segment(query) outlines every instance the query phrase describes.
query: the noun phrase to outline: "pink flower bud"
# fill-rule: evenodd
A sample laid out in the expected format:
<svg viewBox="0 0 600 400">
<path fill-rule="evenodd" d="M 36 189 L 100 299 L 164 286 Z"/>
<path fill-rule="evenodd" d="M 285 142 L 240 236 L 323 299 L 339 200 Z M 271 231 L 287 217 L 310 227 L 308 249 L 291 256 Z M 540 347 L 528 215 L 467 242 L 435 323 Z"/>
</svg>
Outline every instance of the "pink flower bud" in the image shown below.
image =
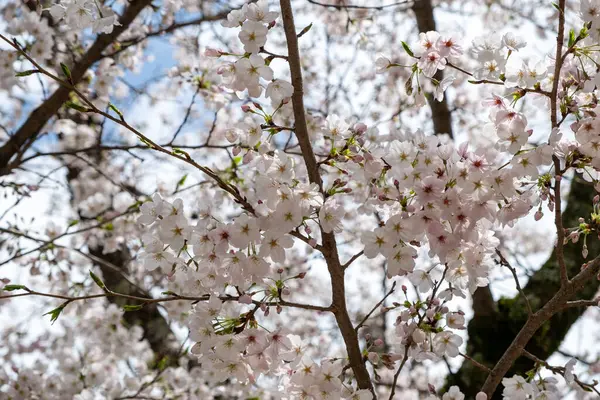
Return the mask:
<svg viewBox="0 0 600 400">
<path fill-rule="evenodd" d="M 427 318 L 431 319 L 433 318 L 435 314 L 435 310 L 431 309 L 430 309 L 426 311 L 426 314 Z"/>
<path fill-rule="evenodd" d="M 291 294 L 291 290 L 287 287 L 286 287 L 282 289 L 282 294 L 288 296 Z"/>
<path fill-rule="evenodd" d="M 240 153 L 242 149 L 241 147 L 237 146 L 235 146 L 234 148 L 233 146 L 232 153 L 234 156 L 238 156 Z"/>
<path fill-rule="evenodd" d="M 538 210 L 534 215 L 535 222 L 536 221 L 540 221 L 543 216 L 543 214 L 541 210 Z"/>
<path fill-rule="evenodd" d="M 246 294 L 244 294 L 238 298 L 238 302 L 242 304 L 250 304 L 252 303 L 252 299 L 250 295 Z"/>
<path fill-rule="evenodd" d="M 373 364 L 377 364 L 379 360 L 379 356 L 377 353 L 373 352 L 369 352 L 367 356 L 368 360 Z"/>
<path fill-rule="evenodd" d="M 248 105 L 242 105 L 241 108 L 244 113 L 250 112 L 251 111 L 251 107 Z"/>
<path fill-rule="evenodd" d="M 216 57 L 216 58 L 220 57 L 223 53 L 222 51 L 211 47 L 207 47 L 204 52 L 204 55 L 207 57 Z"/>
<path fill-rule="evenodd" d="M 302 272 L 298 274 L 297 277 L 297 278 L 302 279 L 304 279 L 305 275 L 306 277 L 306 272 Z"/>
<path fill-rule="evenodd" d="M 358 123 L 354 125 L 354 129 L 356 133 L 361 134 L 363 134 L 367 129 L 367 125 L 366 125 L 363 123 Z"/>
<path fill-rule="evenodd" d="M 401 288 L 404 293 L 408 292 L 407 291 L 407 287 L 406 285 L 402 285 L 402 286 Z"/>
<path fill-rule="evenodd" d="M 382 346 L 384 343 L 382 339 L 381 338 L 377 338 L 379 339 L 376 339 L 374 343 L 376 347 L 377 346 Z"/>
<path fill-rule="evenodd" d="M 243 157 L 243 163 L 246 164 L 250 163 L 254 158 L 254 152 L 250 151 L 248 151 Z"/>
<path fill-rule="evenodd" d="M 475 400 L 486 400 L 488 399 L 487 395 L 483 392 L 478 392 L 480 393 L 477 393 Z"/>
<path fill-rule="evenodd" d="M 277 314 L 281 314 L 282 310 L 282 307 L 278 304 L 277 303 L 276 310 Z"/>
<path fill-rule="evenodd" d="M 435 395 L 436 393 L 436 391 L 435 386 L 429 383 L 428 384 L 428 389 L 430 394 Z"/>
<path fill-rule="evenodd" d="M 317 244 L 317 241 L 314 239 L 309 239 L 309 242 L 308 243 L 311 247 L 316 248 Z"/>
<path fill-rule="evenodd" d="M 312 229 L 308 226 L 305 227 L 305 232 L 310 235 L 312 233 Z"/>
</svg>

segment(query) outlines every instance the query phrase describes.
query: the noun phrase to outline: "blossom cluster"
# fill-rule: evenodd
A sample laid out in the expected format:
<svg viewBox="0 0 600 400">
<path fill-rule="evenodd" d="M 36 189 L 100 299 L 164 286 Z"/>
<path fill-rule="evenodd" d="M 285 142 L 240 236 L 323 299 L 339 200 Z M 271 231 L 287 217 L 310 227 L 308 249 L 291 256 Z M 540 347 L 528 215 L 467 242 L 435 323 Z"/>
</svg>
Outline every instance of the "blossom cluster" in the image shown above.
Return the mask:
<svg viewBox="0 0 600 400">
<path fill-rule="evenodd" d="M 115 25 L 120 25 L 117 14 L 109 7 L 92 0 L 62 0 L 58 3 L 53 5 L 48 9 L 53 18 L 60 20 L 64 19 L 65 23 L 72 29 L 82 30 L 91 27 L 94 33 L 101 33 L 108 34 L 112 32 Z"/>
</svg>

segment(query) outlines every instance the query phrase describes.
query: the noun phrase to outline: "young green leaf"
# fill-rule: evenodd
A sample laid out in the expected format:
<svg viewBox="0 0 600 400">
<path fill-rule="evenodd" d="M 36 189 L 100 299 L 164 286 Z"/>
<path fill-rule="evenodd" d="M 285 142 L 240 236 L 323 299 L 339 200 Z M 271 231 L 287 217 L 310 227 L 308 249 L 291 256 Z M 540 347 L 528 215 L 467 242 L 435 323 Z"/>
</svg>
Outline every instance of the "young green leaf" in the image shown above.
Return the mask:
<svg viewBox="0 0 600 400">
<path fill-rule="evenodd" d="M 409 56 L 414 57 L 414 54 L 406 42 L 402 41 L 401 43 L 403 48 Z"/>
<path fill-rule="evenodd" d="M 87 112 L 91 111 L 91 109 L 80 105 L 75 103 L 71 101 L 64 102 L 66 107 L 74 109 L 81 112 Z"/>
<path fill-rule="evenodd" d="M 65 63 L 60 63 L 61 68 L 63 73 L 66 77 L 69 82 L 69 83 L 73 84 L 71 72 L 67 65 L 63 64 Z"/>
<path fill-rule="evenodd" d="M 299 38 L 301 37 L 309 31 L 312 27 L 312 23 L 311 23 L 303 29 L 302 30 L 297 36 Z"/>
<path fill-rule="evenodd" d="M 574 29 L 571 29 L 569 32 L 568 46 L 569 48 L 573 46 L 575 44 L 576 38 Z"/>
<path fill-rule="evenodd" d="M 33 70 L 28 70 L 16 73 L 16 77 L 23 77 L 31 75 L 37 73 L 41 72 L 40 71 L 36 69 L 31 69 Z"/>
<path fill-rule="evenodd" d="M 29 291 L 29 290 L 26 286 L 22 285 L 16 285 L 12 284 L 14 285 L 7 285 L 2 288 L 2 290 L 7 291 L 24 290 Z"/>
<path fill-rule="evenodd" d="M 90 270 L 89 273 L 91 277 L 94 281 L 102 290 L 106 291 L 106 287 L 103 281 L 96 275 Z"/>
<path fill-rule="evenodd" d="M 124 117 L 122 113 L 114 104 L 110 103 L 108 105 L 109 109 L 113 110 L 118 116 L 119 116 L 120 120 L 124 122 Z"/>
<path fill-rule="evenodd" d="M 183 175 L 177 183 L 176 188 L 178 188 L 184 185 L 186 180 L 188 176 L 187 172 L 186 174 Z"/>
<path fill-rule="evenodd" d="M 67 301 L 60 306 L 52 310 L 47 313 L 43 314 L 44 316 L 46 315 L 50 315 L 51 317 L 51 322 L 52 324 L 57 320 L 64 309 L 68 303 Z"/>
</svg>

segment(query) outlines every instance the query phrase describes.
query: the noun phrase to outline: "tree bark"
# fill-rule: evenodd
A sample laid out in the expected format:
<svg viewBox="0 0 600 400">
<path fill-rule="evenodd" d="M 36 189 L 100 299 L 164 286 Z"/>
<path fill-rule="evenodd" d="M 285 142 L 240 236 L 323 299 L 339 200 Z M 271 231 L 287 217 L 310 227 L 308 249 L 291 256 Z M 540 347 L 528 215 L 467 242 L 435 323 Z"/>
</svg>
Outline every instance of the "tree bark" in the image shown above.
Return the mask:
<svg viewBox="0 0 600 400">
<path fill-rule="evenodd" d="M 493 311 L 486 314 L 475 315 L 468 325 L 468 335 L 467 354 L 479 362 L 489 367 L 493 367 L 501 357 L 527 321 L 528 316 L 524 298 L 520 294 L 512 298 L 502 298 L 498 300 Z M 554 315 L 550 320 L 542 324 L 525 347 L 526 350 L 544 360 L 558 350 L 570 328 L 585 311 L 584 307 L 567 309 Z M 523 290 L 535 312 L 547 303 L 561 288 L 560 273 L 555 249 L 551 256 L 539 270 L 535 272 Z M 588 217 L 592 209 L 592 198 L 596 193 L 592 185 L 585 183 L 578 176 L 573 183 L 568 198 L 568 204 L 563 215 L 564 227 L 578 226 L 578 217 Z M 480 369 L 468 361 L 464 361 L 459 371 L 455 374 L 448 377 L 447 385 L 459 385 L 468 398 L 474 397 L 481 388 L 487 377 L 488 373 Z M 580 272 L 581 265 L 587 261 L 582 256 L 581 244 L 567 244 L 564 249 L 564 256 L 569 277 L 573 277 Z M 516 360 L 507 373 L 509 377 L 515 374 L 523 374 L 534 367 L 534 362 L 523 356 Z M 595 279 L 590 279 L 580 292 L 575 295 L 574 299 L 592 299 L 598 290 L 599 282 Z M 600 255 L 600 241 L 591 239 L 587 244 L 591 258 Z M 502 399 L 500 387 L 494 394 L 493 399 Z"/>
</svg>

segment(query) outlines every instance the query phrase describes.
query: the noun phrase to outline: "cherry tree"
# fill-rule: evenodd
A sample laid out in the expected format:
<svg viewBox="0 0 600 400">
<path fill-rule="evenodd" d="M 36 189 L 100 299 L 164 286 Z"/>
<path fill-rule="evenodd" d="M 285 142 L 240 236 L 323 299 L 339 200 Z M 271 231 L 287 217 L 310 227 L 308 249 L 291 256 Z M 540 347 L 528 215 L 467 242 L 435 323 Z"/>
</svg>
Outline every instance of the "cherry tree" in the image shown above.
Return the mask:
<svg viewBox="0 0 600 400">
<path fill-rule="evenodd" d="M 0 399 L 443 399 L 590 399 L 599 397 L 600 351 L 597 347 L 600 265 L 600 126 L 597 115 L 600 2 L 594 0 L 517 3 L 404 1 L 382 2 L 331 0 L 231 2 L 180 0 L 150 1 L 30 0 L 2 5 L 0 185 L 4 193 L 0 211 L 0 305 L 2 320 Z M 574 353 L 568 342 L 575 325 L 587 329 Z"/>
</svg>

